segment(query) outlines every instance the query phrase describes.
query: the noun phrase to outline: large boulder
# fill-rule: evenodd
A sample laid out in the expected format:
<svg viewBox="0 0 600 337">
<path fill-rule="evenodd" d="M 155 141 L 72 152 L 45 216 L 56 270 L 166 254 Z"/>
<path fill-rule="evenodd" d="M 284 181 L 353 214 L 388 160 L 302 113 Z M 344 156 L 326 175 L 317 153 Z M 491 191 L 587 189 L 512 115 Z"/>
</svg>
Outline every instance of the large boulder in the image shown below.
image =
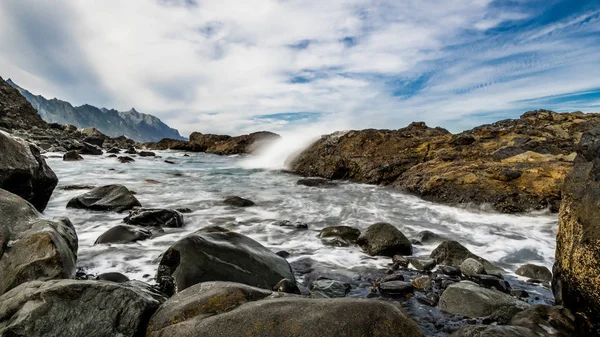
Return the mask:
<svg viewBox="0 0 600 337">
<path fill-rule="evenodd" d="M 116 336 L 125 337 L 143 336 L 146 325 L 151 316 L 165 299 L 163 295 L 154 291 L 148 286 L 140 282 L 131 282 L 119 283 L 104 281 L 53 280 L 44 282 L 34 281 L 23 284 L 0 297 L 0 336 L 53 337 L 78 336 L 111 337 Z"/>
<path fill-rule="evenodd" d="M 555 263 L 553 269 L 553 290 L 557 304 L 563 305 L 589 322 L 596 335 L 600 335 L 600 210 L 598 206 L 600 202 L 600 127 L 584 134 L 580 141 L 573 170 L 565 180 L 562 191 L 563 199 L 559 216 L 559 227 L 557 235 Z"/>
<path fill-rule="evenodd" d="M 257 242 L 243 235 L 215 226 L 209 226 L 193 233 L 179 240 L 164 253 L 160 262 L 156 279 L 160 283 L 169 277 L 173 277 L 179 291 L 183 290 L 197 283 L 209 281 L 233 281 L 271 290 L 282 279 L 295 280 L 290 266 L 285 259 L 277 255 Z"/>
<path fill-rule="evenodd" d="M 546 267 L 532 264 L 527 264 L 518 268 L 515 272 L 515 274 L 532 279 L 535 279 L 550 282 L 552 279 L 552 274 L 550 270 Z"/>
<path fill-rule="evenodd" d="M 0 127 L 12 130 L 17 129 L 45 128 L 47 124 L 41 117 L 32 105 L 21 95 L 17 89 L 12 86 L 13 82 L 9 79 L 5 82 L 0 76 Z"/>
<path fill-rule="evenodd" d="M 492 316 L 506 323 L 517 313 L 529 307 L 529 304 L 504 293 L 494 290 L 481 287 L 474 283 L 469 281 L 463 281 L 451 285 L 446 288 L 439 300 L 439 308 L 443 311 L 453 314 L 474 318 Z"/>
<path fill-rule="evenodd" d="M 126 225 L 116 225 L 105 232 L 99 236 L 95 242 L 95 244 L 122 243 L 130 243 L 147 239 L 151 237 L 152 233 L 148 230 L 134 226 Z"/>
<path fill-rule="evenodd" d="M 391 257 L 397 254 L 402 255 L 412 255 L 412 243 L 406 238 L 402 232 L 392 225 L 388 223 L 377 223 L 370 226 L 365 230 L 361 234 L 357 239 L 356 242 L 367 254 L 374 256 L 387 256 Z"/>
<path fill-rule="evenodd" d="M 438 265 L 459 266 L 466 260 L 470 258 L 474 259 L 482 264 L 488 274 L 496 274 L 505 272 L 503 269 L 476 255 L 471 252 L 459 242 L 451 240 L 446 241 L 444 241 L 433 250 L 430 256 Z"/>
<path fill-rule="evenodd" d="M 20 197 L 0 188 L 0 294 L 30 280 L 47 280 L 73 277 L 75 273 L 75 268 L 78 245 L 76 233 L 72 223 L 66 218 L 61 218 L 54 220 L 44 220 L 32 205 Z"/>
<path fill-rule="evenodd" d="M 6 133 L 0 130 L 0 188 L 16 194 L 33 204 L 39 212 L 44 210 L 53 191 L 58 182 L 57 178 L 53 171 L 49 168 L 40 153 L 37 147 L 23 140 L 13 137 Z"/>
<path fill-rule="evenodd" d="M 140 203 L 129 189 L 122 185 L 106 185 L 104 186 L 98 187 L 82 195 L 73 198 L 67 203 L 67 208 L 72 208 L 87 209 L 101 211 L 115 211 L 120 212 L 132 209 L 135 207 L 141 207 Z"/>
<path fill-rule="evenodd" d="M 287 296 L 235 283 L 209 282 L 195 285 L 173 296 L 154 314 L 148 326 L 146 337 L 185 337 L 208 336 L 216 337 L 243 336 L 282 337 L 280 336 L 301 337 L 326 336 L 420 337 L 424 336 L 415 322 L 405 315 L 398 307 L 383 301 L 360 299 L 311 299 L 294 296 Z"/>
<path fill-rule="evenodd" d="M 141 208 L 137 208 L 132 210 L 128 216 L 123 219 L 125 223 L 133 225 L 157 227 L 164 227 L 179 228 L 184 225 L 184 220 L 181 213 L 172 209 L 159 209 Z"/>
</svg>

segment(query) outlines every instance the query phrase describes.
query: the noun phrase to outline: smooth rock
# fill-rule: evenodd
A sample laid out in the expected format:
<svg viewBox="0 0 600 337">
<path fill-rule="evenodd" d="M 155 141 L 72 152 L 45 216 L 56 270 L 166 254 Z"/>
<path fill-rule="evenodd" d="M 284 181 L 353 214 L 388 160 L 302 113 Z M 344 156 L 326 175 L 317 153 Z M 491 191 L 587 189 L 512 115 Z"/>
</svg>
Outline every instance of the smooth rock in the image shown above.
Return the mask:
<svg viewBox="0 0 600 337">
<path fill-rule="evenodd" d="M 420 258 L 409 258 L 410 263 L 416 270 L 424 272 L 427 271 L 431 270 L 436 266 L 436 262 L 432 259 Z"/>
<path fill-rule="evenodd" d="M 141 151 L 137 153 L 139 156 L 144 157 L 153 157 L 157 155 L 153 152 L 147 151 Z"/>
<path fill-rule="evenodd" d="M 378 287 L 380 292 L 385 295 L 392 296 L 398 296 L 407 294 L 413 292 L 413 286 L 411 282 L 399 281 L 389 281 L 385 282 L 381 282 Z"/>
<path fill-rule="evenodd" d="M 77 152 L 78 151 L 73 150 L 71 151 L 69 151 L 63 155 L 63 161 L 80 161 L 85 159 Z"/>
<path fill-rule="evenodd" d="M 460 265 L 460 271 L 466 276 L 470 276 L 468 277 L 474 276 L 480 274 L 485 274 L 485 269 L 482 263 L 481 263 L 477 260 L 473 258 L 466 258 Z"/>
<path fill-rule="evenodd" d="M 309 288 L 311 292 L 311 297 L 320 298 L 341 298 L 347 295 L 351 288 L 350 284 L 334 280 L 324 279 L 320 279 L 312 282 Z"/>
<path fill-rule="evenodd" d="M 426 243 L 439 242 L 446 240 L 447 240 L 444 236 L 435 233 L 428 230 L 426 230 L 419 232 L 416 236 L 417 240 L 422 243 Z"/>
<path fill-rule="evenodd" d="M 412 284 L 415 289 L 424 290 L 428 290 L 431 286 L 431 278 L 428 276 L 421 276 L 412 280 Z"/>
<path fill-rule="evenodd" d="M 402 255 L 412 255 L 412 245 L 410 242 L 402 232 L 392 225 L 388 223 L 377 223 L 370 226 L 365 230 L 361 234 L 357 239 L 356 243 L 368 254 L 372 256 L 389 256 L 391 257 L 397 254 Z"/>
<path fill-rule="evenodd" d="M 105 273 L 99 274 L 96 278 L 96 280 L 107 281 L 119 283 L 123 283 L 129 281 L 129 278 L 125 275 L 121 273 L 115 272 L 107 272 L 109 273 Z"/>
<path fill-rule="evenodd" d="M 231 196 L 226 198 L 223 202 L 226 204 L 233 206 L 240 207 L 247 207 L 255 205 L 253 201 L 236 196 Z"/>
<path fill-rule="evenodd" d="M 321 238 L 325 238 L 336 237 L 346 240 L 350 242 L 355 242 L 361 233 L 359 229 L 353 227 L 345 226 L 333 226 L 329 227 L 326 227 L 321 230 L 318 236 Z"/>
<path fill-rule="evenodd" d="M 81 144 L 83 147 L 77 151 L 81 154 L 92 155 L 102 155 L 103 153 L 102 149 L 98 146 L 90 143 L 82 142 Z"/>
<path fill-rule="evenodd" d="M 286 279 L 282 279 L 281 281 L 276 284 L 273 288 L 273 291 L 280 292 L 296 294 L 301 294 L 301 292 L 294 280 Z"/>
<path fill-rule="evenodd" d="M 529 278 L 542 280 L 548 282 L 552 281 L 552 273 L 548 268 L 544 266 L 540 266 L 532 264 L 527 264 L 518 268 L 515 272 L 517 275 Z"/>
<path fill-rule="evenodd" d="M 122 244 L 135 242 L 147 239 L 151 237 L 152 233 L 148 230 L 134 226 L 126 225 L 116 225 L 105 232 L 99 236 L 95 243 L 95 244 L 118 243 Z"/>
<path fill-rule="evenodd" d="M 131 225 L 144 226 L 178 228 L 183 227 L 184 223 L 184 218 L 178 211 L 171 209 L 160 209 L 140 208 L 136 208 L 131 210 L 129 215 L 123 219 L 124 222 Z"/>
<path fill-rule="evenodd" d="M 132 209 L 135 207 L 141 207 L 140 202 L 135 197 L 129 189 L 122 185 L 108 185 L 104 186 L 98 187 L 82 195 L 76 197 L 70 200 L 67 205 L 67 208 L 75 208 L 102 211 L 115 211 L 119 212 Z"/>
<path fill-rule="evenodd" d="M 337 184 L 330 181 L 330 180 L 318 178 L 308 178 L 304 179 L 301 179 L 297 181 L 297 185 L 309 186 L 310 187 L 332 188 L 337 186 Z"/>
<path fill-rule="evenodd" d="M 459 266 L 468 258 L 472 258 L 480 262 L 484 266 L 485 270 L 488 274 L 505 273 L 503 269 L 494 265 L 488 261 L 472 253 L 465 247 L 456 241 L 443 241 L 439 246 L 432 251 L 430 257 L 435 260 L 438 265 Z"/>
<path fill-rule="evenodd" d="M 128 156 L 119 156 L 118 159 L 119 162 L 122 163 L 130 163 L 135 161 L 134 159 Z"/>
</svg>

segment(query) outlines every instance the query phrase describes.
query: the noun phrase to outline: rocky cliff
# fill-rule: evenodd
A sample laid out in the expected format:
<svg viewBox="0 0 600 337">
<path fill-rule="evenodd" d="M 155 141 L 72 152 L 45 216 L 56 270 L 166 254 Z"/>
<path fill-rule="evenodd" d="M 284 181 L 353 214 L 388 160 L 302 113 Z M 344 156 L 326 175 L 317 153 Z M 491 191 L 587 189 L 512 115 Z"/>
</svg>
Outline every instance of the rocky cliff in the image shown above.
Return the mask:
<svg viewBox="0 0 600 337">
<path fill-rule="evenodd" d="M 252 153 L 262 146 L 281 137 L 277 134 L 265 131 L 261 131 L 254 133 L 232 137 L 227 135 L 205 134 L 195 132 L 190 135 L 190 140 L 186 141 L 171 139 L 163 139 L 159 142 L 155 142 L 139 144 L 139 146 L 155 150 L 164 150 L 168 149 L 198 152 L 203 152 L 221 155 L 246 154 Z"/>
<path fill-rule="evenodd" d="M 600 336 L 600 181 L 600 128 L 596 128 L 584 134 L 578 147 L 577 154 L 572 172 L 568 175 L 563 186 L 563 200 L 559 215 L 559 228 L 557 236 L 556 260 L 553 270 L 554 275 L 553 288 L 557 304 L 562 304 L 584 319 L 592 330 L 591 334 Z"/>
<path fill-rule="evenodd" d="M 31 104 L 39 113 L 42 119 L 50 123 L 69 124 L 73 125 L 79 128 L 84 128 L 93 127 L 105 134 L 112 137 L 117 137 L 123 135 L 134 140 L 143 142 L 156 141 L 165 138 L 183 139 L 177 130 L 169 127 L 156 117 L 151 115 L 140 113 L 134 109 L 128 111 L 122 112 L 113 109 L 99 108 L 89 105 L 85 105 L 74 107 L 68 102 L 54 98 L 49 100 L 40 95 L 35 95 L 28 91 L 20 87 L 8 78 L 7 83 L 18 90 Z"/>
<path fill-rule="evenodd" d="M 338 132 L 323 137 L 295 158 L 289 160 L 290 168 L 299 174 L 307 176 L 317 176 L 332 179 L 345 179 L 360 182 L 398 187 L 435 202 L 489 204 L 495 209 L 504 212 L 517 212 L 548 208 L 557 212 L 561 201 L 560 185 L 571 168 L 576 146 L 583 133 L 600 124 L 600 114 L 558 113 L 545 110 L 526 112 L 518 119 L 511 119 L 477 127 L 459 134 L 452 134 L 445 129 L 428 127 L 423 123 L 413 123 L 405 128 L 394 130 L 369 130 Z"/>
</svg>

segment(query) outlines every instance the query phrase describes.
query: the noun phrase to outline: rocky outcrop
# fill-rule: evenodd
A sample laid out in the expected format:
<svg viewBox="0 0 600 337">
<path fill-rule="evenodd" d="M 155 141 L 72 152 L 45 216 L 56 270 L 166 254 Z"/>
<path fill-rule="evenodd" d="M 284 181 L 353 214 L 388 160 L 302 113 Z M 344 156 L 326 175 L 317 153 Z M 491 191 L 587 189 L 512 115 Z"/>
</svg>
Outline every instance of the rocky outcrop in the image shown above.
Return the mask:
<svg viewBox="0 0 600 337">
<path fill-rule="evenodd" d="M 6 133 L 0 130 L 0 188 L 16 194 L 30 202 L 40 211 L 44 210 L 53 191 L 59 180 L 54 173 L 47 165 L 45 161 L 42 157 L 38 148 L 31 144 L 18 138 L 13 137 Z"/>
<path fill-rule="evenodd" d="M 184 141 L 169 139 L 163 139 L 159 142 L 138 144 L 142 147 L 153 150 L 164 150 L 168 149 L 211 153 L 221 155 L 248 154 L 255 152 L 256 150 L 272 141 L 280 138 L 280 136 L 274 133 L 265 131 L 262 131 L 234 137 L 226 135 L 204 134 L 197 132 L 191 133 L 189 141 Z"/>
<path fill-rule="evenodd" d="M 266 289 L 271 289 L 282 279 L 295 280 L 290 266 L 285 259 L 277 255 L 257 242 L 243 235 L 215 226 L 209 226 L 193 233 L 179 240 L 163 254 L 157 273 L 157 282 L 161 283 L 170 277 L 173 277 L 178 289 L 183 290 L 197 283 L 212 281 L 232 281 L 246 284 Z"/>
<path fill-rule="evenodd" d="M 553 269 L 553 289 L 557 304 L 561 304 L 588 322 L 593 331 L 593 335 L 600 335 L 600 210 L 599 206 L 600 200 L 600 128 L 596 128 L 584 134 L 578 146 L 574 169 L 565 180 L 562 191 L 563 199 L 559 215 L 559 227 L 557 237 L 555 263 Z"/>
<path fill-rule="evenodd" d="M 146 337 L 181 337 L 204 336 L 223 337 L 227 336 L 300 337 L 327 336 L 420 337 L 424 336 L 417 325 L 396 306 L 382 301 L 359 299 L 311 299 L 294 296 L 285 296 L 265 290 L 234 283 L 218 282 L 208 282 L 195 285 L 177 294 L 166 302 L 153 316 L 148 326 Z"/>
<path fill-rule="evenodd" d="M 135 207 L 141 207 L 140 202 L 135 197 L 132 192 L 122 185 L 107 185 L 105 186 L 98 187 L 82 195 L 72 198 L 67 204 L 67 208 L 75 208 L 102 211 L 113 211 L 120 212 L 132 209 Z"/>
<path fill-rule="evenodd" d="M 31 104 L 20 94 L 18 90 L 12 87 L 0 77 L 0 128 L 4 128 L 9 130 L 18 129 L 46 128 L 46 124 Z"/>
<path fill-rule="evenodd" d="M 111 337 L 118 336 L 127 337 L 144 336 L 144 331 L 151 316 L 165 300 L 164 296 L 140 282 L 130 282 L 120 283 L 101 281 L 54 280 L 45 282 L 34 281 L 23 284 L 0 297 L 0 336 L 50 337 L 79 336 Z"/>
<path fill-rule="evenodd" d="M 527 112 L 518 119 L 500 121 L 496 123 L 482 126 L 454 135 L 443 129 L 427 127 L 424 123 L 415 123 L 398 130 L 369 130 L 339 132 L 323 137 L 295 158 L 288 161 L 290 167 L 294 172 L 306 176 L 316 176 L 331 179 L 346 179 L 364 183 L 390 185 L 408 191 L 435 202 L 489 204 L 497 210 L 504 212 L 517 212 L 548 208 L 557 212 L 561 198 L 560 187 L 564 178 L 571 168 L 576 144 L 584 132 L 600 124 L 600 114 L 559 113 L 543 110 Z"/>
<path fill-rule="evenodd" d="M 22 198 L 4 190 L 0 189 L 0 294 L 30 280 L 47 280 L 73 277 L 75 273 L 75 266 L 78 246 L 78 242 L 74 227 L 68 219 L 64 218 L 53 220 L 44 220 L 34 207 Z"/>
</svg>

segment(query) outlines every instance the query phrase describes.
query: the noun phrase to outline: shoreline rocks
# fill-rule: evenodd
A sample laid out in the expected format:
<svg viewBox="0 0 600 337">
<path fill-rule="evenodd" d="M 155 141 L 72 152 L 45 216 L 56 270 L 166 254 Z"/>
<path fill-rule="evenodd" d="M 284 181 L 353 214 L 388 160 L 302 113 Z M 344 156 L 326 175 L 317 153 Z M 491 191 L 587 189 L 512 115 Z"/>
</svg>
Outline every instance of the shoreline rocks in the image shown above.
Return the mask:
<svg viewBox="0 0 600 337">
<path fill-rule="evenodd" d="M 412 244 L 400 230 L 388 223 L 377 223 L 370 226 L 359 235 L 355 242 L 368 254 L 374 256 L 387 256 L 392 257 L 395 255 L 412 255 Z"/>
<path fill-rule="evenodd" d="M 142 206 L 129 189 L 122 185 L 107 185 L 95 188 L 85 194 L 72 198 L 68 203 L 66 207 L 71 208 L 86 209 L 100 211 L 113 211 L 120 212 Z"/>
</svg>

